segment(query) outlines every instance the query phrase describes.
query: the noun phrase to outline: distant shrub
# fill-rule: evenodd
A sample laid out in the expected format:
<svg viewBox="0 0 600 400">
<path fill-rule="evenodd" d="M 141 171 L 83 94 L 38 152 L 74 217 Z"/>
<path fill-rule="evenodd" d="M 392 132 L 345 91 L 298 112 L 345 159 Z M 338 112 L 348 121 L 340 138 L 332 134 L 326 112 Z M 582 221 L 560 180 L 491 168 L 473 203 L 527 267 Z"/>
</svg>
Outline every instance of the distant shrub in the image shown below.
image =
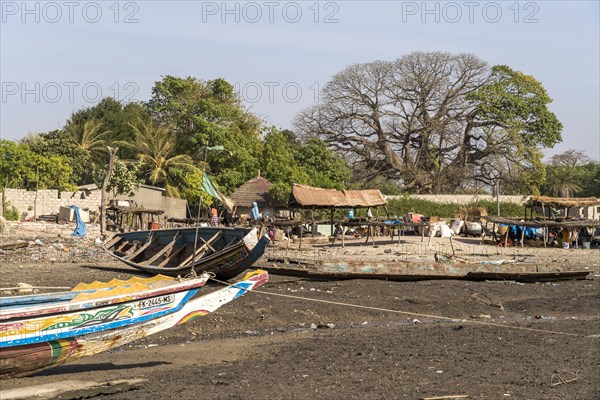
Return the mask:
<svg viewBox="0 0 600 400">
<path fill-rule="evenodd" d="M 500 202 L 500 216 L 505 217 L 511 218 L 512 217 L 525 217 L 525 208 L 523 205 L 510 202 Z M 465 205 L 465 207 L 479 207 L 486 208 L 488 215 L 497 215 L 497 203 L 494 201 L 479 200 L 479 201 L 470 203 Z"/>
<path fill-rule="evenodd" d="M 18 209 L 14 206 L 11 205 L 10 202 L 5 202 L 3 206 L 3 214 L 6 220 L 14 221 L 18 221 L 20 216 L 19 213 Z"/>
<path fill-rule="evenodd" d="M 393 199 L 388 202 L 388 208 L 391 215 L 401 216 L 411 211 L 428 216 L 437 216 L 441 218 L 453 218 L 459 208 L 470 208 L 481 207 L 487 210 L 488 215 L 497 215 L 497 204 L 493 201 L 479 201 L 466 204 L 446 203 L 439 203 L 427 200 L 420 199 L 407 196 L 402 196 L 401 198 Z M 525 207 L 518 204 L 507 202 L 500 202 L 500 214 L 504 217 L 525 217 Z"/>
</svg>

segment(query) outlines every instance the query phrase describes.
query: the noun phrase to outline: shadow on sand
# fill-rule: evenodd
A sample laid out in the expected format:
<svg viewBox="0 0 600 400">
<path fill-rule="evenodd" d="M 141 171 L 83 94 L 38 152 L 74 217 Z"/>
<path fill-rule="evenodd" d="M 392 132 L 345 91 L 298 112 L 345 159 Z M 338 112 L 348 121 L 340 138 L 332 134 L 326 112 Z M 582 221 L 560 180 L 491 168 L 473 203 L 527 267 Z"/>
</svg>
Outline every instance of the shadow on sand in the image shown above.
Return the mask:
<svg viewBox="0 0 600 400">
<path fill-rule="evenodd" d="M 82 268 L 86 268 L 104 271 L 120 273 L 126 273 L 134 275 L 146 277 L 153 275 L 148 273 L 138 270 L 131 268 L 110 267 L 106 266 L 94 265 L 81 265 Z"/>
<path fill-rule="evenodd" d="M 105 371 L 138 368 L 151 368 L 160 365 L 171 364 L 171 362 L 161 361 L 149 361 L 151 362 L 122 364 L 117 365 L 109 362 L 107 363 L 99 363 L 76 365 L 63 365 L 32 375 L 33 376 L 47 376 L 78 373 L 100 371 Z"/>
</svg>

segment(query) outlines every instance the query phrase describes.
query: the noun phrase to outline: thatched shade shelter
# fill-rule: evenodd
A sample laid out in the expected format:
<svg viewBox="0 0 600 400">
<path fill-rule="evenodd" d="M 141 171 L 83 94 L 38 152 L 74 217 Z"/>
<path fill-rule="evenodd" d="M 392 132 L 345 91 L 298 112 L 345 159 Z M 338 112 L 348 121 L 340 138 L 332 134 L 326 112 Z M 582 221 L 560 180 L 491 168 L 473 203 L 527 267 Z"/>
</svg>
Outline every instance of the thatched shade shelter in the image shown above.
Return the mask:
<svg viewBox="0 0 600 400">
<path fill-rule="evenodd" d="M 600 219 L 600 214 L 598 211 L 598 206 L 600 206 L 600 198 L 593 197 L 581 198 L 559 198 L 543 196 L 532 196 L 525 204 L 526 207 L 531 209 L 532 214 L 535 208 L 541 209 L 543 216 L 551 216 L 551 208 L 560 210 L 564 210 L 564 216 L 571 216 L 588 219 Z M 576 215 L 571 215 L 570 210 L 572 209 L 577 211 Z"/>
<path fill-rule="evenodd" d="M 528 221 L 516 219 L 512 219 L 495 216 L 486 216 L 485 219 L 490 222 L 494 223 L 535 228 L 555 228 L 560 229 L 565 228 L 570 229 L 594 227 L 600 227 L 600 220 L 566 220 L 562 221 L 544 220 L 530 220 Z"/>
<path fill-rule="evenodd" d="M 385 206 L 387 202 L 381 192 L 377 189 L 361 190 L 345 190 L 327 189 L 312 187 L 307 185 L 293 184 L 292 192 L 290 200 L 290 207 L 315 209 L 313 208 L 363 208 Z"/>
<path fill-rule="evenodd" d="M 600 198 L 593 197 L 581 198 L 559 198 L 544 196 L 533 196 L 528 200 L 526 204 L 528 207 L 545 205 L 556 208 L 576 208 L 583 207 L 596 206 L 600 205 Z"/>
</svg>

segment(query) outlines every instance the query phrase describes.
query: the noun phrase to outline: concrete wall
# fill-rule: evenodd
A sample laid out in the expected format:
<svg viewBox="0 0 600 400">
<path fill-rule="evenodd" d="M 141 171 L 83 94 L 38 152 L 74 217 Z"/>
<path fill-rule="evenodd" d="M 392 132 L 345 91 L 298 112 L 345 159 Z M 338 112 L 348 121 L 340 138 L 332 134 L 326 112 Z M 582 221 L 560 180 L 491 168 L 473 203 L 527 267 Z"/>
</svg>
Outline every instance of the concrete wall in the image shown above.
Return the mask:
<svg viewBox="0 0 600 400">
<path fill-rule="evenodd" d="M 143 207 L 147 209 L 159 210 L 163 210 L 166 212 L 162 215 L 166 218 L 187 218 L 187 201 L 184 199 L 171 198 L 163 195 L 165 191 L 158 188 L 154 188 L 142 185 L 134 195 L 135 196 L 119 195 L 115 199 L 122 200 L 133 200 L 138 207 Z"/>
<path fill-rule="evenodd" d="M 101 190 L 69 192 L 60 192 L 56 190 L 46 190 L 28 191 L 24 189 L 13 189 L 5 188 L 3 193 L 0 192 L 0 205 L 8 202 L 18 210 L 22 218 L 33 218 L 41 215 L 58 214 L 61 206 L 66 207 L 73 205 L 92 211 L 98 211 L 101 201 Z M 163 196 L 163 191 L 142 187 L 132 199 L 140 206 L 149 209 L 165 210 L 165 217 L 186 218 L 187 214 L 187 200 Z M 118 196 L 117 199 L 130 199 L 126 196 Z M 0 207 L 1 216 L 3 207 Z"/>
<path fill-rule="evenodd" d="M 42 232 L 50 234 L 59 234 L 64 236 L 68 236 L 75 230 L 76 224 L 74 223 L 64 224 L 64 225 L 42 221 L 29 222 L 7 221 L 10 230 L 29 231 L 33 233 L 37 233 Z M 94 238 L 100 235 L 100 228 L 99 224 L 87 224 L 86 238 Z"/>
<path fill-rule="evenodd" d="M 582 218 L 587 219 L 596 220 L 600 219 L 600 206 L 588 206 L 590 207 L 572 208 L 569 209 L 569 217 Z"/>
<path fill-rule="evenodd" d="M 492 195 L 484 195 L 480 194 L 476 195 L 462 194 L 446 194 L 434 195 L 412 194 L 408 197 L 440 203 L 444 203 L 467 204 L 481 200 L 488 201 L 496 201 L 496 197 Z M 518 204 L 522 205 L 530 196 L 507 196 L 500 195 L 500 201 Z M 385 196 L 388 201 L 397 198 L 402 198 L 402 196 Z"/>
<path fill-rule="evenodd" d="M 146 208 L 147 209 L 158 210 L 163 209 L 163 191 L 158 188 L 151 188 L 144 186 L 140 186 L 136 193 L 132 196 L 124 195 L 117 195 L 116 198 L 118 200 L 133 200 L 137 206 Z"/>
<path fill-rule="evenodd" d="M 100 191 L 89 191 L 87 195 L 85 191 L 71 192 L 60 192 L 56 190 L 48 190 L 28 191 L 24 189 L 13 189 L 5 188 L 2 197 L 3 204 L 10 203 L 10 206 L 16 207 L 22 218 L 31 218 L 42 215 L 47 215 L 59 212 L 61 206 L 66 207 L 73 205 L 93 211 L 99 210 L 100 202 Z"/>
<path fill-rule="evenodd" d="M 187 201 L 183 199 L 172 198 L 164 196 L 162 199 L 162 206 L 159 208 L 165 210 L 165 215 L 169 218 L 180 218 L 182 219 L 187 217 Z"/>
</svg>

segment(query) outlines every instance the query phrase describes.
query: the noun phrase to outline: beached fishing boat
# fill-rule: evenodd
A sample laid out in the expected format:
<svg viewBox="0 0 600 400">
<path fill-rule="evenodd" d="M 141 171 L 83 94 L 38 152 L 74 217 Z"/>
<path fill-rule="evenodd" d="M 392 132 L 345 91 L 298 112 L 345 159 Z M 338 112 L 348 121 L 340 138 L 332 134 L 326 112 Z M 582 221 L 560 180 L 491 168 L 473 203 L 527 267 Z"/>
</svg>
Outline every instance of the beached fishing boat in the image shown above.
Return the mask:
<svg viewBox="0 0 600 400">
<path fill-rule="evenodd" d="M 312 262 L 304 260 L 284 259 L 271 258 L 264 261 L 260 267 L 274 274 L 292 276 L 318 280 L 377 279 L 399 281 L 410 281 L 440 279 L 452 279 L 481 281 L 486 280 L 509 280 L 521 282 L 552 281 L 575 279 L 584 279 L 591 272 L 583 270 L 568 270 L 555 265 L 521 263 L 506 261 L 486 261 L 469 263 L 454 261 L 450 258 L 440 262 L 389 261 L 344 259 Z"/>
<path fill-rule="evenodd" d="M 185 280 L 162 276 L 146 279 L 136 278 L 126 281 L 97 282 L 87 285 L 79 285 L 70 292 L 56 294 L 8 297 L 0 299 L 0 378 L 26 375 L 111 349 L 186 322 L 196 317 L 208 314 L 268 281 L 268 272 L 258 270 L 248 274 L 239 282 L 196 298 L 192 298 L 208 279 L 208 274 Z"/>
<path fill-rule="evenodd" d="M 256 228 L 239 228 L 195 227 L 120 233 L 106 240 L 103 244 L 104 249 L 112 256 L 130 266 L 146 272 L 163 274 L 173 276 L 188 274 L 193 268 L 197 273 L 206 272 L 214 273 L 216 277 L 223 280 L 233 278 L 248 268 L 262 256 L 269 239 L 266 235 L 258 239 Z"/>
</svg>

